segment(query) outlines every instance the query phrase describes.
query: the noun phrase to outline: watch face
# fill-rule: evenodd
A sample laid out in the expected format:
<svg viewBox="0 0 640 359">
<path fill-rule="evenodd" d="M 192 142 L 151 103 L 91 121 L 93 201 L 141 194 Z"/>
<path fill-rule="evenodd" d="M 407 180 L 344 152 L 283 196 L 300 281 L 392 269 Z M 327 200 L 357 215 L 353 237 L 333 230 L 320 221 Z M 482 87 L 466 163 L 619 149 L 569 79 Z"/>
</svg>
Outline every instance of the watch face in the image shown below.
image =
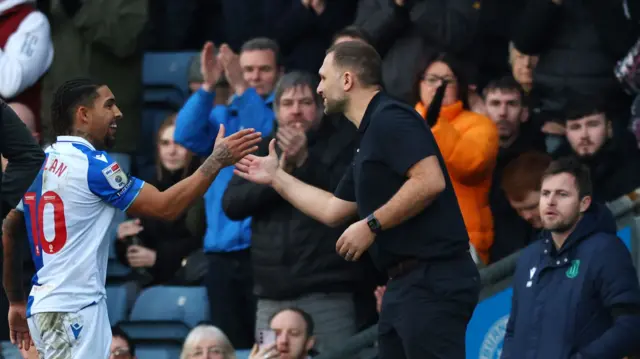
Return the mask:
<svg viewBox="0 0 640 359">
<path fill-rule="evenodd" d="M 378 221 L 374 217 L 370 217 L 367 222 L 368 224 L 368 225 L 372 231 L 376 231 L 379 230 L 380 226 Z"/>
</svg>

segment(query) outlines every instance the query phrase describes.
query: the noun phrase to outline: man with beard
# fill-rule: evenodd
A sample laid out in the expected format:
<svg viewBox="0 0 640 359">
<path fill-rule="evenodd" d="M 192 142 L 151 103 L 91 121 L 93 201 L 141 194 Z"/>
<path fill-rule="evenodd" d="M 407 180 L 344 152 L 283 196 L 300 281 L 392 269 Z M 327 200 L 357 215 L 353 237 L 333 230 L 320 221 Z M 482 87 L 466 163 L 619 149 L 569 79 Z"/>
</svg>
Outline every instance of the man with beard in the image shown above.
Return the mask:
<svg viewBox="0 0 640 359">
<path fill-rule="evenodd" d="M 501 358 L 559 358 L 580 359 L 584 358 L 619 359 L 638 352 L 640 348 L 640 287 L 630 253 L 620 239 L 616 237 L 616 225 L 612 215 L 605 205 L 592 202 L 592 185 L 588 169 L 573 158 L 567 157 L 551 163 L 542 180 L 539 210 L 544 229 L 541 239 L 525 249 L 519 258 L 513 280 L 512 308 L 506 330 Z"/>
<path fill-rule="evenodd" d="M 16 208 L 9 213 L 3 224 L 3 285 L 10 304 L 8 318 L 12 343 L 28 350 L 32 339 L 41 358 L 108 358 L 112 337 L 107 313 L 105 285 L 109 245 L 108 233 L 118 210 L 135 216 L 149 217 L 165 220 L 173 220 L 178 216 L 208 189 L 220 170 L 256 149 L 261 136 L 252 129 L 244 130 L 225 138 L 223 125 L 216 138 L 213 151 L 196 172 L 162 192 L 153 186 L 127 174 L 105 151 L 114 145 L 118 122 L 123 116 L 108 86 L 85 79 L 67 81 L 55 92 L 51 116 L 58 140 L 45 150 L 45 161 L 35 179 Z M 27 300 L 23 291 L 21 254 L 23 234 L 27 235 L 36 271 L 32 281 L 33 286 Z"/>
<path fill-rule="evenodd" d="M 566 137 L 568 145 L 560 150 L 560 154 L 572 153 L 584 164 L 590 169 L 594 188 L 593 198 L 597 201 L 609 202 L 636 191 L 640 185 L 640 151 L 633 135 L 629 131 L 622 132 L 613 137 L 612 116 L 604 100 L 582 98 L 570 107 L 566 115 Z"/>
<path fill-rule="evenodd" d="M 269 324 L 270 330 L 275 331 L 276 342 L 261 349 L 256 343 L 248 359 L 311 359 L 311 354 L 317 354 L 315 347 L 316 341 L 314 320 L 311 315 L 299 308 L 295 307 L 284 307 L 283 309 L 273 314 L 269 319 Z"/>
<path fill-rule="evenodd" d="M 381 58 L 371 46 L 361 41 L 346 41 L 329 48 L 319 73 L 321 80 L 317 91 L 324 99 L 325 113 L 341 113 L 358 128 L 360 140 L 353 163 L 347 170 L 334 194 L 306 184 L 287 173 L 280 165 L 273 139 L 267 157 L 250 156 L 237 164 L 236 174 L 253 182 L 272 186 L 280 195 L 304 213 L 327 225 L 336 226 L 357 215 L 359 219 L 345 230 L 336 243 L 336 251 L 348 261 L 356 261 L 367 249 L 378 267 L 387 272 L 390 279 L 383 299 L 379 325 L 379 359 L 463 358 L 465 354 L 465 335 L 468 322 L 477 303 L 480 285 L 478 271 L 469 252 L 469 240 L 455 194 L 442 157 L 427 123 L 436 121 L 431 116 L 425 120 L 412 108 L 393 99 L 381 91 Z M 441 84 L 428 114 L 437 117 L 446 85 Z"/>
<path fill-rule="evenodd" d="M 505 168 L 516 158 L 527 151 L 536 150 L 541 152 L 545 151 L 544 137 L 541 132 L 529 119 L 529 110 L 526 105 L 525 93 L 521 85 L 511 76 L 506 76 L 489 83 L 483 92 L 487 115 L 491 118 L 498 128 L 500 146 L 492 179 L 492 184 L 489 196 L 489 200 L 494 222 L 494 242 L 490 250 L 490 261 L 494 262 L 521 248 L 523 244 L 528 242 L 530 226 L 520 218 L 522 214 L 517 213 L 507 199 L 501 185 Z M 548 161 L 540 171 L 539 175 L 548 166 Z"/>
</svg>

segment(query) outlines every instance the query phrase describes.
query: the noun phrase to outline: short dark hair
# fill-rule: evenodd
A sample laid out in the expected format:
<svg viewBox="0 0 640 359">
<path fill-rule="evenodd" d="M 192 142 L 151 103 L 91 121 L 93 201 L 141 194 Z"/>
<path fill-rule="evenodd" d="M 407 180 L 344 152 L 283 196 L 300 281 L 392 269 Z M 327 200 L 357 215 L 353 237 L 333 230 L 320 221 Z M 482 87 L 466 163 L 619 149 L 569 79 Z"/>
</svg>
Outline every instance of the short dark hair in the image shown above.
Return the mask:
<svg viewBox="0 0 640 359">
<path fill-rule="evenodd" d="M 579 197 L 581 198 L 592 195 L 592 183 L 589 169 L 574 156 L 565 156 L 567 157 L 562 157 L 552 162 L 551 163 L 544 173 L 543 179 L 547 177 L 563 173 L 567 173 L 573 176 L 575 179 Z"/>
<path fill-rule="evenodd" d="M 570 96 L 565 106 L 564 115 L 565 120 L 577 120 L 589 116 L 603 113 L 608 120 L 611 110 L 612 110 L 608 104 L 610 102 L 603 96 L 580 96 L 575 94 Z"/>
<path fill-rule="evenodd" d="M 318 84 L 317 78 L 307 72 L 299 71 L 292 71 L 282 76 L 277 83 L 274 90 L 274 107 L 278 107 L 280 104 L 280 100 L 285 91 L 298 87 L 310 87 L 314 101 L 317 106 L 322 106 L 321 97 L 317 94 L 315 90 Z"/>
<path fill-rule="evenodd" d="M 259 37 L 248 40 L 244 43 L 241 48 L 241 52 L 263 50 L 269 50 L 273 52 L 275 57 L 276 64 L 277 68 L 283 66 L 283 60 L 278 43 L 274 40 L 269 38 L 263 37 Z"/>
<path fill-rule="evenodd" d="M 543 152 L 537 151 L 527 151 L 509 162 L 503 170 L 501 178 L 501 186 L 507 198 L 516 201 L 523 201 L 530 192 L 540 191 L 542 179 L 552 160 L 551 156 Z"/>
<path fill-rule="evenodd" d="M 116 325 L 111 328 L 112 336 L 113 337 L 119 337 L 123 339 L 127 344 L 129 348 L 129 352 L 132 357 L 135 356 L 135 345 L 131 339 L 126 333 L 125 331 L 121 329 L 118 325 Z"/>
<path fill-rule="evenodd" d="M 51 105 L 52 127 L 56 136 L 71 134 L 73 129 L 75 112 L 78 106 L 92 107 L 95 100 L 98 96 L 97 89 L 104 85 L 87 78 L 79 78 L 66 81 L 56 90 L 53 97 L 53 101 Z"/>
<path fill-rule="evenodd" d="M 299 308 L 295 307 L 288 307 L 282 309 L 278 311 L 270 317 L 268 322 L 271 323 L 274 318 L 279 314 L 286 311 L 291 311 L 298 314 L 302 317 L 306 324 L 306 336 L 309 337 L 313 336 L 314 332 L 314 323 L 313 319 L 310 314 Z"/>
<path fill-rule="evenodd" d="M 380 86 L 382 82 L 382 61 L 380 56 L 374 48 L 370 45 L 361 41 L 347 41 L 332 45 L 327 51 L 327 55 L 333 53 L 336 66 L 343 68 L 347 68 L 355 72 L 362 85 L 366 87 L 376 86 Z"/>
<path fill-rule="evenodd" d="M 361 40 L 369 44 L 371 44 L 370 38 L 361 28 L 356 25 L 350 25 L 336 32 L 332 39 L 332 45 L 338 39 L 342 37 L 347 37 Z"/>
<path fill-rule="evenodd" d="M 524 90 L 520 84 L 510 75 L 490 81 L 486 86 L 483 91 L 483 98 L 486 100 L 487 95 L 491 92 L 497 91 L 508 92 L 516 92 L 520 95 L 521 101 L 524 104 L 526 96 Z"/>
</svg>

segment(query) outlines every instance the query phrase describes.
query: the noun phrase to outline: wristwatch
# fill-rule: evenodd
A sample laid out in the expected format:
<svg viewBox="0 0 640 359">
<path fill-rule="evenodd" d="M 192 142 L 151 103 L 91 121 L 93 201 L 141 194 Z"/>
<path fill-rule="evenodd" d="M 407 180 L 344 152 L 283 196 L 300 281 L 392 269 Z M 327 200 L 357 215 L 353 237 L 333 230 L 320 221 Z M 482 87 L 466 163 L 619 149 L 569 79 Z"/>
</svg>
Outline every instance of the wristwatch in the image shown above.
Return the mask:
<svg viewBox="0 0 640 359">
<path fill-rule="evenodd" d="M 380 223 L 375 217 L 373 213 L 366 218 L 367 222 L 367 224 L 372 232 L 376 234 L 379 234 L 382 230 Z"/>
</svg>

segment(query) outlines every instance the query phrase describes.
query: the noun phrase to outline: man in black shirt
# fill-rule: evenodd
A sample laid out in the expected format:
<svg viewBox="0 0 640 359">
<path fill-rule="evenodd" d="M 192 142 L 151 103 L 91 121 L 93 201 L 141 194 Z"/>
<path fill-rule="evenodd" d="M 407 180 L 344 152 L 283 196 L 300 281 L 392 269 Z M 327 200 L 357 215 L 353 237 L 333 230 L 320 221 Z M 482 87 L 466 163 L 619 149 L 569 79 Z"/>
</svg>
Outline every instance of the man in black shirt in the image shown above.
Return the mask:
<svg viewBox="0 0 640 359">
<path fill-rule="evenodd" d="M 0 170 L 0 216 L 4 219 L 9 211 L 16 206 L 36 176 L 44 160 L 45 156 L 43 151 L 38 144 L 27 127 L 11 108 L 8 104 L 0 100 L 0 154 L 9 161 L 4 173 Z M 8 329 L 7 315 L 9 304 L 4 292 L 0 290 L 0 330 L 0 358 L 7 353 L 16 351 L 8 345 L 10 337 Z M 21 257 L 13 263 L 20 266 L 13 270 L 22 271 L 23 261 Z M 0 278 L 3 272 L 3 267 L 10 264 L 4 261 L 0 267 Z M 3 255 L 4 247 L 0 245 L 0 259 Z"/>
<path fill-rule="evenodd" d="M 324 99 L 325 113 L 342 113 L 359 129 L 360 143 L 353 162 L 333 195 L 299 181 L 278 167 L 286 153 L 278 160 L 275 150 L 275 141 L 271 141 L 269 155 L 265 157 L 249 156 L 237 164 L 236 174 L 254 182 L 270 185 L 284 198 L 310 216 L 330 226 L 337 225 L 357 215 L 360 219 L 347 228 L 337 242 L 335 250 L 347 260 L 357 260 L 368 248 L 374 262 L 391 277 L 383 300 L 379 326 L 380 359 L 464 358 L 466 326 L 477 303 L 480 286 L 478 272 L 469 252 L 468 236 L 446 168 L 431 132 L 422 117 L 411 108 L 392 99 L 380 91 L 380 57 L 372 47 L 359 41 L 350 41 L 337 44 L 330 48 L 319 72 L 321 79 L 318 92 Z"/>
</svg>

